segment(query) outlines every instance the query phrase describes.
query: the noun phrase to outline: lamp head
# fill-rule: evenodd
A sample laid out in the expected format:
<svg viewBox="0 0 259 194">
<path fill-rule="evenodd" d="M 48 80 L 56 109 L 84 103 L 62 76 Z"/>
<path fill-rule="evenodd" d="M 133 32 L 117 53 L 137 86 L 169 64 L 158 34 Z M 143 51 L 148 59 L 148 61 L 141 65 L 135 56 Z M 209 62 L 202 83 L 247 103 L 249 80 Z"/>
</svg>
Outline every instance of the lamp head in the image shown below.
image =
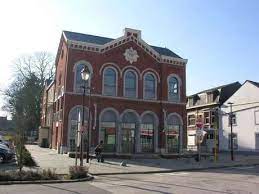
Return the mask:
<svg viewBox="0 0 259 194">
<path fill-rule="evenodd" d="M 83 69 L 81 71 L 81 78 L 86 81 L 87 80 L 88 80 L 90 76 L 90 72 L 88 67 L 85 65 Z"/>
</svg>

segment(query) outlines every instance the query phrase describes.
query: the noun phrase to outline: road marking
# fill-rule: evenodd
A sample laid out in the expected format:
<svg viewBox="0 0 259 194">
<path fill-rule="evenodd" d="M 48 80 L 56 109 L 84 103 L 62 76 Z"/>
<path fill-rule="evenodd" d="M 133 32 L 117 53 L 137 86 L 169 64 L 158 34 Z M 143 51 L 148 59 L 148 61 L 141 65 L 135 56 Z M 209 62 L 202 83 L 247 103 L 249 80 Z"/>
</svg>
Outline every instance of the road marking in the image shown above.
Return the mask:
<svg viewBox="0 0 259 194">
<path fill-rule="evenodd" d="M 248 166 L 246 167 L 232 167 L 232 169 L 241 169 L 239 170 L 246 169 L 252 169 L 256 167 L 252 166 Z"/>
<path fill-rule="evenodd" d="M 167 175 L 172 176 L 178 176 L 187 175 L 190 173 L 184 172 L 174 172 L 172 173 L 160 173 L 156 175 L 161 176 L 169 176 Z"/>
</svg>

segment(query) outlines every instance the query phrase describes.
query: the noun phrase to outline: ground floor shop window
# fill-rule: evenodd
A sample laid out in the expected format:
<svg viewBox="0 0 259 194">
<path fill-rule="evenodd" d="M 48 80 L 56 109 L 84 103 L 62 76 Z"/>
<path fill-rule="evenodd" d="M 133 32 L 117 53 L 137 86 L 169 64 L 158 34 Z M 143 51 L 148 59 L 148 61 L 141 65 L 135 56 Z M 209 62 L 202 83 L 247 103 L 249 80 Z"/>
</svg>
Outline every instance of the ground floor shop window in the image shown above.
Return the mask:
<svg viewBox="0 0 259 194">
<path fill-rule="evenodd" d="M 121 142 L 122 152 L 125 153 L 134 153 L 135 151 L 135 123 L 124 123 L 122 124 L 121 137 Z"/>
<path fill-rule="evenodd" d="M 104 152 L 115 152 L 116 150 L 116 123 L 114 122 L 103 122 L 102 121 L 101 126 L 100 136 L 104 143 Z"/>
<path fill-rule="evenodd" d="M 142 124 L 141 127 L 141 132 L 140 136 L 141 138 L 141 142 L 142 152 L 153 152 L 154 150 L 154 125 L 152 124 Z"/>
<path fill-rule="evenodd" d="M 179 134 L 180 130 L 180 126 L 178 125 L 168 125 L 167 131 L 166 134 L 167 140 L 167 144 L 168 152 L 174 152 L 172 153 L 179 152 L 180 146 L 180 138 L 179 140 L 180 135 Z"/>
</svg>

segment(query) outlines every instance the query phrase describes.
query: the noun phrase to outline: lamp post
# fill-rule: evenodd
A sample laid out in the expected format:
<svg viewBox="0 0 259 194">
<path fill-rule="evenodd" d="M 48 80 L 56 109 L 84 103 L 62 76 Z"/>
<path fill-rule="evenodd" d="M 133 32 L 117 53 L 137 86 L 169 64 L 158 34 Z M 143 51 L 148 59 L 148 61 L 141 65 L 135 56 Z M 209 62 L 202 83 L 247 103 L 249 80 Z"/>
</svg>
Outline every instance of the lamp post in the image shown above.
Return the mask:
<svg viewBox="0 0 259 194">
<path fill-rule="evenodd" d="M 88 121 L 87 140 L 88 145 L 87 146 L 87 163 L 89 163 L 89 156 L 90 138 L 90 106 L 91 100 L 90 102 L 91 96 L 91 88 L 86 86 L 86 81 L 89 80 L 90 76 L 91 73 L 86 65 L 85 65 L 81 72 L 81 76 L 84 81 L 83 90 L 83 98 L 82 102 L 83 106 L 82 117 L 82 127 L 84 127 L 84 115 L 85 113 L 84 108 L 84 104 L 85 92 L 87 88 L 89 90 L 88 107 Z M 80 152 L 81 150 L 80 166 L 83 166 L 83 149 L 82 133 L 82 129 L 81 132 L 81 147 Z"/>
<path fill-rule="evenodd" d="M 232 102 L 228 102 L 228 103 L 230 106 L 230 110 L 229 117 L 230 121 L 231 133 L 231 160 L 233 161 L 234 160 L 233 147 L 233 123 L 232 119 L 233 119 L 232 107 L 233 103 Z"/>
</svg>

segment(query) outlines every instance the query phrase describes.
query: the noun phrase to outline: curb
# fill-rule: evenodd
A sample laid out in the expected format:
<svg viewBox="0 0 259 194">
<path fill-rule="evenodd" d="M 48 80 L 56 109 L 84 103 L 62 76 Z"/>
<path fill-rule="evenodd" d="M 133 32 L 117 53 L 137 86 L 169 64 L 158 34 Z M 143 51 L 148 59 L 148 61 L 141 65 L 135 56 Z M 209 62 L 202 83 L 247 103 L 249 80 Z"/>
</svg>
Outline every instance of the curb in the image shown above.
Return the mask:
<svg viewBox="0 0 259 194">
<path fill-rule="evenodd" d="M 88 177 L 80 179 L 66 180 L 43 180 L 27 181 L 0 181 L 0 185 L 5 185 L 22 184 L 49 184 L 62 183 L 66 183 L 79 182 L 90 181 L 94 179 L 94 177 L 90 174 L 88 174 Z"/>
<path fill-rule="evenodd" d="M 115 175 L 132 174 L 146 174 L 163 173 L 179 172 L 186 171 L 196 171 L 212 169 L 219 169 L 235 167 L 242 167 L 251 166 L 255 166 L 259 165 L 259 163 L 254 163 L 250 164 L 244 164 L 226 165 L 214 166 L 210 167 L 206 167 L 188 168 L 183 169 L 167 170 L 162 170 L 146 171 L 142 171 L 128 172 L 124 172 L 106 173 L 88 173 L 93 176 L 110 175 Z"/>
</svg>

